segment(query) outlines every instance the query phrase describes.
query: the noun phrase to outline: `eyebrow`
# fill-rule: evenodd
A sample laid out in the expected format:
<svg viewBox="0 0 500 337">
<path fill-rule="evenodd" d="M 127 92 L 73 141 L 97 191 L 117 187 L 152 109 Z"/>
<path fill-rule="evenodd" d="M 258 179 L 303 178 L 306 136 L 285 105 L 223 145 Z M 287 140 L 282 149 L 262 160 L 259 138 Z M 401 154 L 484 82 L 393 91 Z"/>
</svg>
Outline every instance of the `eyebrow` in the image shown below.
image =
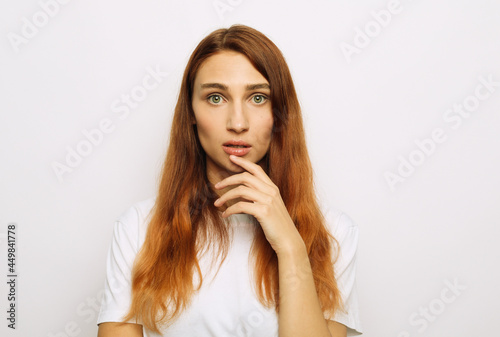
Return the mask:
<svg viewBox="0 0 500 337">
<path fill-rule="evenodd" d="M 219 83 L 203 83 L 205 84 L 201 84 L 201 89 L 210 88 L 214 88 L 222 90 L 228 90 L 228 88 L 226 85 Z M 246 85 L 246 90 L 249 91 L 259 89 L 266 89 L 270 90 L 270 88 L 269 84 L 265 83 L 259 83 L 257 84 L 250 84 Z"/>
</svg>

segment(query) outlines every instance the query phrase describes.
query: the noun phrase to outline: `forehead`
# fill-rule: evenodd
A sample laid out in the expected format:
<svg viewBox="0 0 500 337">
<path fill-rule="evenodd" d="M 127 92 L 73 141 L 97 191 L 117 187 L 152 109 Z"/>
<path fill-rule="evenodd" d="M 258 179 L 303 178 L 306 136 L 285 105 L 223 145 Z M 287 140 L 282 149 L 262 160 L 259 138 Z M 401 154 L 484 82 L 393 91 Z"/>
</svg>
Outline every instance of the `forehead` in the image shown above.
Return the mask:
<svg viewBox="0 0 500 337">
<path fill-rule="evenodd" d="M 268 83 L 268 82 L 263 75 L 259 73 L 246 56 L 240 53 L 232 51 L 224 51 L 213 55 L 206 59 L 199 68 L 195 78 L 195 85 L 196 89 L 199 89 L 202 83 L 209 82 L 225 84 L 229 86 L 246 86 L 247 84 L 260 83 Z"/>
</svg>

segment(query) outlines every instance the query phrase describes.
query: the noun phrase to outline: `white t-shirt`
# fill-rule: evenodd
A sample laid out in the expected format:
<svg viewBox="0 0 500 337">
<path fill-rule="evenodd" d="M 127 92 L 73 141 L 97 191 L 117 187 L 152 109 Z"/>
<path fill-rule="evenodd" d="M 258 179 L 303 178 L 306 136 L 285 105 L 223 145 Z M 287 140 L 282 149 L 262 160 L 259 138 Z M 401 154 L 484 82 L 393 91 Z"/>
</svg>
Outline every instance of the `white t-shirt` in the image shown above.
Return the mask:
<svg viewBox="0 0 500 337">
<path fill-rule="evenodd" d="M 270 337 L 278 336 L 278 317 L 274 308 L 266 308 L 258 300 L 254 292 L 253 269 L 248 260 L 253 237 L 253 228 L 255 224 L 253 216 L 245 214 L 234 214 L 225 219 L 233 228 L 232 242 L 225 261 L 217 272 L 218 259 L 214 268 L 210 268 L 212 258 L 205 254 L 198 257 L 203 277 L 202 287 L 192 298 L 190 306 L 179 316 L 177 320 L 159 335 L 143 328 L 144 336 L 184 337 L 189 336 L 247 336 Z M 136 204 L 121 215 L 114 225 L 112 242 L 108 253 L 106 278 L 100 313 L 96 324 L 104 322 L 119 322 L 128 311 L 131 300 L 131 271 L 135 257 L 144 241 L 151 210 L 155 201 L 154 197 Z M 358 239 L 358 227 L 345 213 L 331 209 L 324 213 L 328 223 L 328 229 L 340 244 L 340 255 L 334 267 L 339 288 L 348 314 L 344 314 L 338 311 L 335 317 L 324 316 L 347 326 L 347 336 L 356 336 L 362 333 L 355 280 L 356 268 L 356 254 Z"/>
</svg>

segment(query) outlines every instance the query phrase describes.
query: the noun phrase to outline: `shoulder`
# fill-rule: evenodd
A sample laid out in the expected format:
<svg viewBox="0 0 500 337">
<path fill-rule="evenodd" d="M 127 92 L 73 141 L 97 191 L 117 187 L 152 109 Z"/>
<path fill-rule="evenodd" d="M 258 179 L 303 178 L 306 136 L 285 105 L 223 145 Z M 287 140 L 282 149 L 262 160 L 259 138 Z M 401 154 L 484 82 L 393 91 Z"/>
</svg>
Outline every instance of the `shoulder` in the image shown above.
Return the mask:
<svg viewBox="0 0 500 337">
<path fill-rule="evenodd" d="M 140 222 L 146 218 L 150 215 L 156 200 L 156 196 L 152 196 L 151 198 L 145 199 L 134 204 L 130 206 L 123 212 L 119 216 L 117 221 L 118 221 L 124 224 L 136 223 Z"/>
<path fill-rule="evenodd" d="M 346 237 L 354 234 L 358 235 L 359 229 L 357 223 L 346 213 L 338 208 L 329 206 L 321 205 L 321 209 L 325 219 L 326 223 L 327 230 L 338 240 L 343 241 Z"/>
<path fill-rule="evenodd" d="M 336 263 L 339 269 L 343 269 L 347 267 L 355 257 L 357 253 L 359 237 L 359 229 L 357 223 L 345 212 L 335 207 L 324 207 L 322 204 L 321 208 L 326 222 L 325 224 L 330 234 L 335 238 L 336 242 L 332 247 L 334 256 L 337 256 Z"/>
<path fill-rule="evenodd" d="M 144 240 L 147 227 L 149 223 L 156 200 L 156 196 L 154 196 L 135 203 L 122 212 L 115 223 L 115 227 L 114 229 L 115 235 L 123 238 L 126 237 L 130 242 L 132 244 L 137 247 L 141 245 Z"/>
<path fill-rule="evenodd" d="M 139 221 L 147 219 L 151 214 L 156 200 L 156 196 L 153 196 L 149 198 L 138 202 L 131 207 L 135 210 Z"/>
</svg>

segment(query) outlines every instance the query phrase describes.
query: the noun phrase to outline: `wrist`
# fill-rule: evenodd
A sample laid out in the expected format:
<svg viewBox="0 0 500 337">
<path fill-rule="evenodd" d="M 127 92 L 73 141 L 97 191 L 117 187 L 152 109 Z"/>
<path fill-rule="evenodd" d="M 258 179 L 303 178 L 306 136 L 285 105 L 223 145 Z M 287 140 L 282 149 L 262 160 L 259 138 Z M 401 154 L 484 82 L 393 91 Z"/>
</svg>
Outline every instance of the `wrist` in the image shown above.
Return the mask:
<svg viewBox="0 0 500 337">
<path fill-rule="evenodd" d="M 283 259 L 297 258 L 308 257 L 306 246 L 299 234 L 299 238 L 293 242 L 291 242 L 288 244 L 284 245 L 280 249 L 276 250 L 276 255 L 277 253 L 278 260 Z"/>
</svg>

